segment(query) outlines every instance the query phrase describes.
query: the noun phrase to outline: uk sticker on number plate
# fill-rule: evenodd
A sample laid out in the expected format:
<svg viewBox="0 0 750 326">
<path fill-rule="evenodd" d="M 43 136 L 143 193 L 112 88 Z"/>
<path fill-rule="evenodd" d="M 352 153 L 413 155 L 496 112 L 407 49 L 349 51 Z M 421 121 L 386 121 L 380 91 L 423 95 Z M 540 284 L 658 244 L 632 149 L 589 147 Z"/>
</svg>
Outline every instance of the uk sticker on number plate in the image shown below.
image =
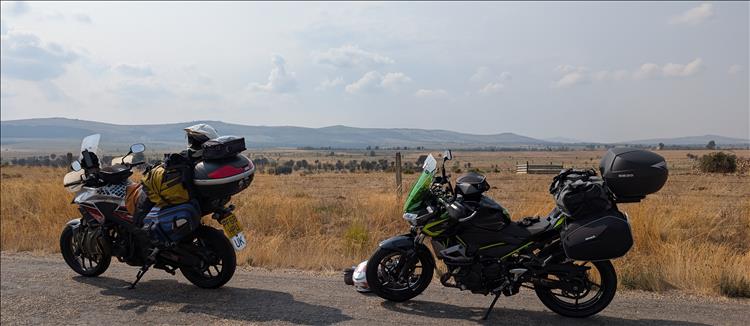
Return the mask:
<svg viewBox="0 0 750 326">
<path fill-rule="evenodd" d="M 238 220 L 234 214 L 229 214 L 231 215 L 227 216 L 220 221 L 235 250 L 239 251 L 245 248 L 247 241 L 245 237 L 241 226 Z"/>
</svg>

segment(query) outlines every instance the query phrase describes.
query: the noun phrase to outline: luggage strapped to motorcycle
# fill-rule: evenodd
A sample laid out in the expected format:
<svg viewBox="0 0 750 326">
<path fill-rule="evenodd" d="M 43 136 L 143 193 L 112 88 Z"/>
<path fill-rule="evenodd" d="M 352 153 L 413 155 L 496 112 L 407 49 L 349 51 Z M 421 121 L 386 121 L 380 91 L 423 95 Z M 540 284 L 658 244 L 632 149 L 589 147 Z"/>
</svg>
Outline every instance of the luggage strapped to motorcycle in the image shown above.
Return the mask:
<svg viewBox="0 0 750 326">
<path fill-rule="evenodd" d="M 614 207 L 614 196 L 602 178 L 598 177 L 596 171 L 592 169 L 573 169 L 569 168 L 554 177 L 549 190 L 555 200 L 557 207 L 566 215 L 573 218 L 581 217 L 589 214 L 602 212 Z"/>
<path fill-rule="evenodd" d="M 192 179 L 193 169 L 189 159 L 182 155 L 174 153 L 165 155 L 165 159 L 163 163 L 149 167 L 144 173 L 142 181 L 150 200 L 159 207 L 165 207 L 185 203 L 189 201 L 193 198 Z"/>
</svg>

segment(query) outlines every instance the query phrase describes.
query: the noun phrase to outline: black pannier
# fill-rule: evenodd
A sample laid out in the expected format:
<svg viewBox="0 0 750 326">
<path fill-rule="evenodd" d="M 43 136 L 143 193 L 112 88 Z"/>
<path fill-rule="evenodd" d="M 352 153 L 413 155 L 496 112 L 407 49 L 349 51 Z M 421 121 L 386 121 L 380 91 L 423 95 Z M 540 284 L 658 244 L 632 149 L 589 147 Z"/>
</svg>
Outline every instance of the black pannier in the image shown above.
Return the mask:
<svg viewBox="0 0 750 326">
<path fill-rule="evenodd" d="M 668 175 L 667 165 L 665 159 L 661 156 L 655 153 L 649 151 L 629 148 L 613 148 L 608 151 L 602 159 L 600 165 L 600 173 L 615 196 L 616 202 L 622 203 L 633 202 L 638 202 L 643 199 L 646 195 L 654 193 L 661 189 L 666 182 Z"/>
<path fill-rule="evenodd" d="M 575 260 L 592 261 L 613 259 L 624 255 L 632 248 L 633 240 L 630 225 L 625 215 L 614 208 L 607 211 L 581 218 L 569 220 L 561 233 L 561 240 L 564 251 L 567 257 Z"/>
<path fill-rule="evenodd" d="M 203 153 L 202 155 L 204 160 L 211 160 L 229 158 L 246 150 L 246 146 L 244 137 L 228 136 L 224 136 L 206 141 L 202 146 Z"/>
<path fill-rule="evenodd" d="M 562 212 L 571 217 L 575 218 L 603 212 L 612 208 L 611 193 L 602 179 L 597 176 L 594 170 L 567 169 L 555 176 L 550 187 L 550 192 L 554 197 L 556 205 Z"/>
</svg>

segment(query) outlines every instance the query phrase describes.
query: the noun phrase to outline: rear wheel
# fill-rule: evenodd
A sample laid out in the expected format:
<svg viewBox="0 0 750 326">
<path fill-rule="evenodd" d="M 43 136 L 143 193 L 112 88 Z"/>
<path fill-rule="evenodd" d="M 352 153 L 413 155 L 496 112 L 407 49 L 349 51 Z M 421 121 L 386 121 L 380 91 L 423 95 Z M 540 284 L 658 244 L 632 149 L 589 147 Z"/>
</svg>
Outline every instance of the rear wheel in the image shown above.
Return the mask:
<svg viewBox="0 0 750 326">
<path fill-rule="evenodd" d="M 535 291 L 541 302 L 549 309 L 561 315 L 569 317 L 580 318 L 591 316 L 606 308 L 612 300 L 616 292 L 617 280 L 615 269 L 610 261 L 600 261 L 596 262 L 575 262 L 576 265 L 592 267 L 581 277 L 559 277 L 553 274 L 546 275 L 545 279 L 554 282 L 565 282 L 571 286 L 567 289 L 551 288 L 536 284 Z"/>
<path fill-rule="evenodd" d="M 402 302 L 415 297 L 423 292 L 431 282 L 434 270 L 434 266 L 429 251 L 424 251 L 416 252 L 417 258 L 413 263 L 408 263 L 408 254 L 394 250 L 379 248 L 367 262 L 366 277 L 369 288 L 380 297 L 391 301 Z"/>
<path fill-rule="evenodd" d="M 195 233 L 191 243 L 204 253 L 204 258 L 199 267 L 190 267 L 186 266 L 180 268 L 181 272 L 190 282 L 199 287 L 210 289 L 219 288 L 228 282 L 232 277 L 236 268 L 236 257 L 234 249 L 228 239 L 225 237 L 223 232 L 208 226 L 201 225 Z"/>
<path fill-rule="evenodd" d="M 77 273 L 83 276 L 89 277 L 93 277 L 103 274 L 108 268 L 111 261 L 111 255 L 107 249 L 100 244 L 94 245 L 96 249 L 92 252 L 87 251 L 82 244 L 83 234 L 77 234 L 71 225 L 67 225 L 62 232 L 60 239 L 60 247 L 61 253 L 65 261 L 70 268 Z"/>
</svg>

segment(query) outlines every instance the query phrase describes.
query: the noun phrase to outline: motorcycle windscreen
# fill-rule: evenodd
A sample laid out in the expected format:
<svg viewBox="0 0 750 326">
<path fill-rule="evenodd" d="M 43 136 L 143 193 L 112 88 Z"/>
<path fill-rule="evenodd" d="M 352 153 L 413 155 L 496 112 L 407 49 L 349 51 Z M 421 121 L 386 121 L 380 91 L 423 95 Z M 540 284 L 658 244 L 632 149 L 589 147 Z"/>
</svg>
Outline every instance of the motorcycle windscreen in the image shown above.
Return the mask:
<svg viewBox="0 0 750 326">
<path fill-rule="evenodd" d="M 88 151 L 98 155 L 98 147 L 100 139 L 101 134 L 94 134 L 86 137 L 82 140 L 80 153 L 81 152 L 85 151 L 83 150 L 88 150 Z M 79 153 L 79 160 L 82 160 L 83 158 L 82 154 Z"/>
<path fill-rule="evenodd" d="M 429 155 L 424 164 L 422 173 L 415 183 L 412 187 L 408 196 L 404 204 L 404 212 L 409 213 L 418 211 L 423 208 L 425 198 L 432 183 L 436 169 L 436 161 L 432 155 Z"/>
</svg>

